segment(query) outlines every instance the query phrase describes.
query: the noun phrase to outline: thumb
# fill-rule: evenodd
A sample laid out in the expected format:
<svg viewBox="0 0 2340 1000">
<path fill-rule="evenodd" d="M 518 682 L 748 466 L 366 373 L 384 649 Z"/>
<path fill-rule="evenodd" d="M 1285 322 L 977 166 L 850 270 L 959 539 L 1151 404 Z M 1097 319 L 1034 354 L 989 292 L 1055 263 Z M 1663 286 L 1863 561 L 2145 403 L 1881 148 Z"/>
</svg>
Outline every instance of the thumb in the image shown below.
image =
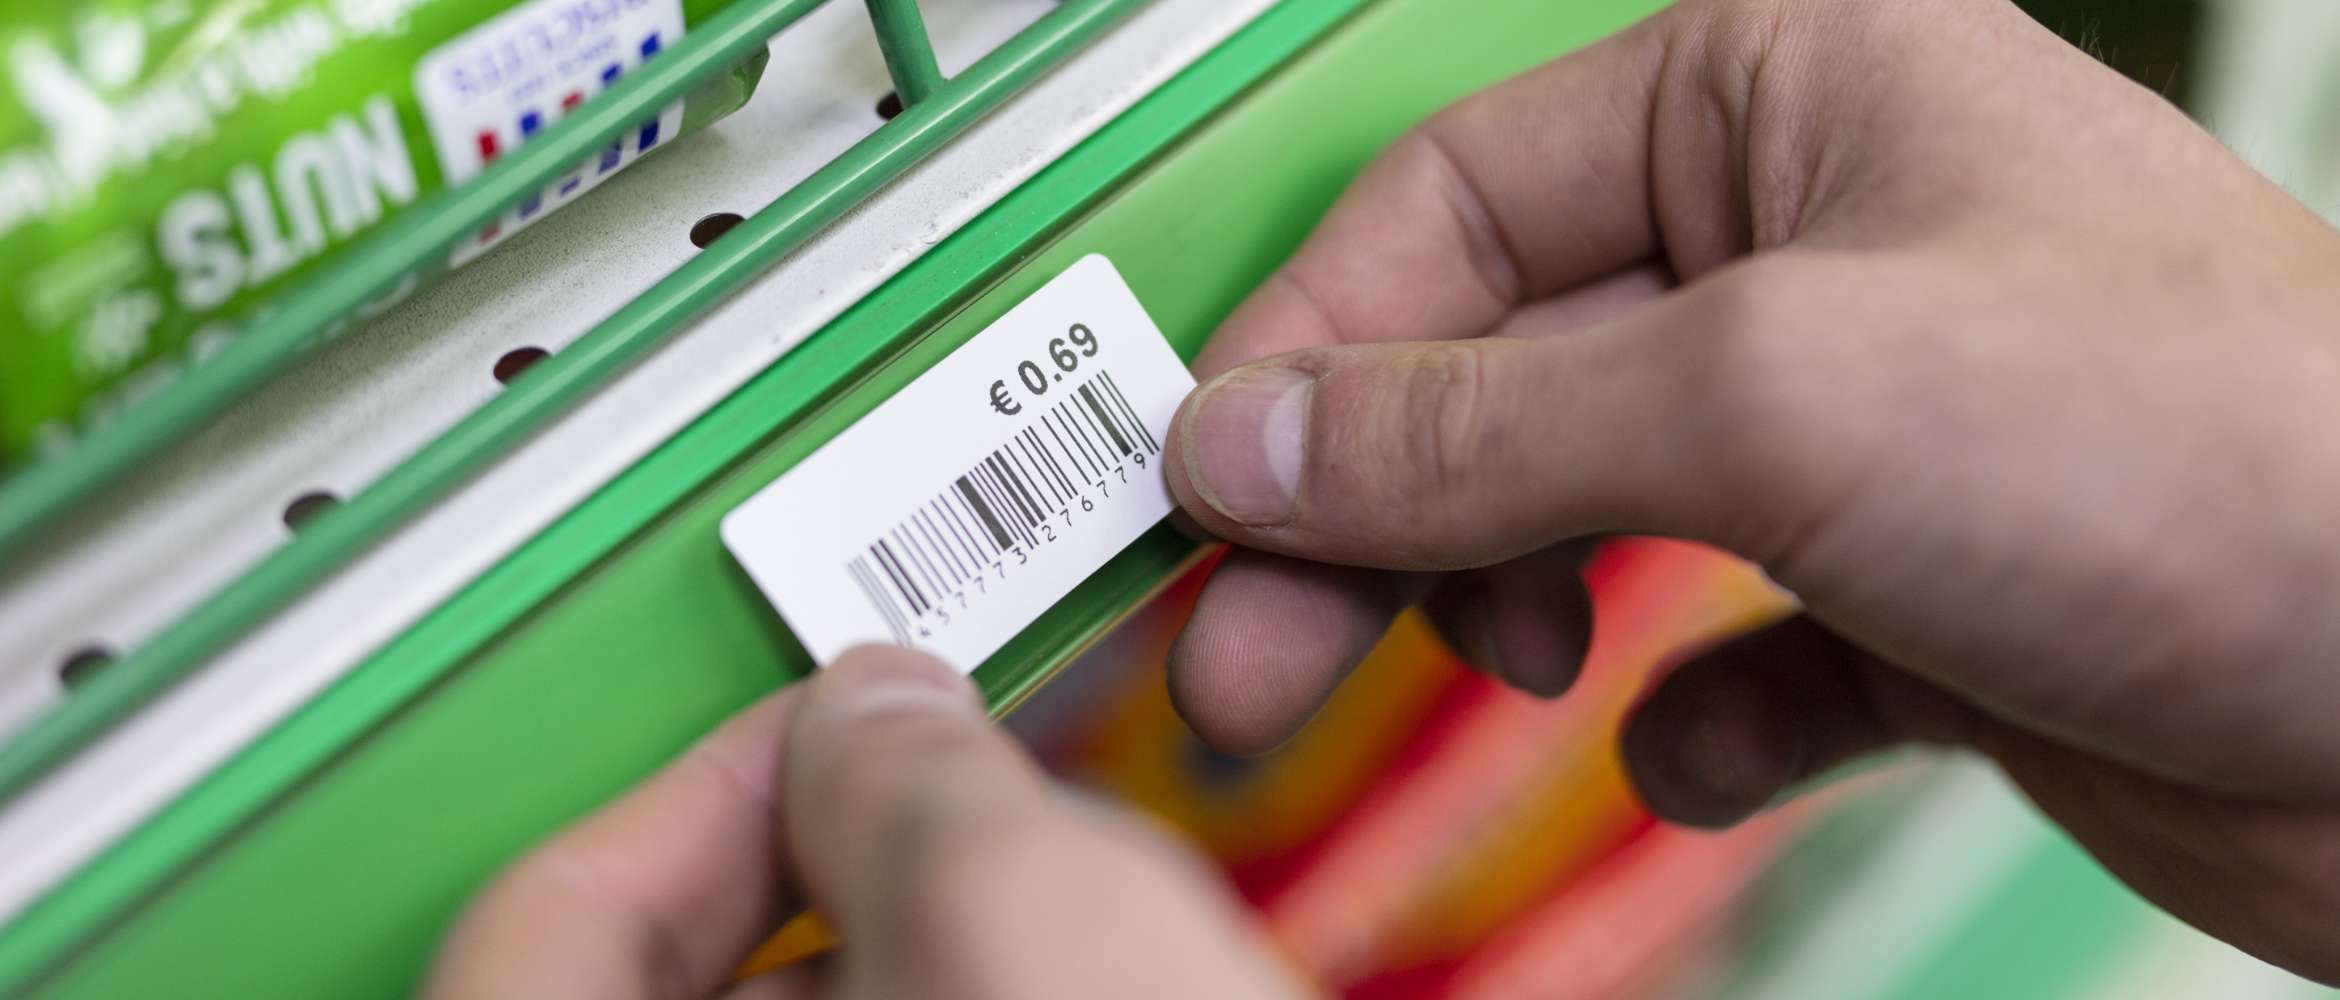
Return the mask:
<svg viewBox="0 0 2340 1000">
<path fill-rule="evenodd" d="M 787 850 L 809 896 L 835 920 L 843 942 L 840 996 L 1165 997 L 1256 997 L 1300 995 L 1290 973 L 1250 935 L 1234 899 L 1205 867 L 1148 825 L 1063 795 L 1005 732 L 988 724 L 974 687 L 931 656 L 895 647 L 868 647 L 848 653 L 808 684 L 789 727 L 783 767 L 781 819 Z"/>
<path fill-rule="evenodd" d="M 1553 336 L 1316 348 L 1282 355 L 1231 370 L 1197 389 L 1175 419 L 1165 463 L 1171 494 L 1202 528 L 1236 544 L 1318 561 L 1404 570 L 1448 570 L 1494 564 L 1572 537 L 1607 531 L 1653 532 L 1708 541 L 1763 559 L 1804 504 L 1795 496 L 1816 483 L 1776 464 L 1782 429 L 1760 404 L 1781 394 L 1757 391 L 1771 366 L 1746 364 L 1743 345 L 1768 338 L 1727 289 L 1675 295 L 1612 324 Z"/>
</svg>

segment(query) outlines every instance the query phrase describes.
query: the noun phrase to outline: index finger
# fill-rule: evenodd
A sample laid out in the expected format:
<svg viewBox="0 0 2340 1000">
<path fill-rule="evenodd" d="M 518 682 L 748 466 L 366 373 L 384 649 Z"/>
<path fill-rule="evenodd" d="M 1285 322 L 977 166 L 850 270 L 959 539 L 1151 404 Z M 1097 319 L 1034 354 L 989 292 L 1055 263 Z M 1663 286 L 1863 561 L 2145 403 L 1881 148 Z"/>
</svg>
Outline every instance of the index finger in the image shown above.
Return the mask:
<svg viewBox="0 0 2340 1000">
<path fill-rule="evenodd" d="M 1290 261 L 1227 321 L 1196 361 L 1196 375 L 1204 380 L 1246 362 L 1304 348 L 1353 343 L 1456 339 L 1486 334 L 1516 307 L 1647 263 L 1660 251 L 1650 171 L 1651 123 L 1665 52 L 1667 23 L 1660 17 L 1464 100 L 1410 132 L 1362 174 Z"/>
</svg>

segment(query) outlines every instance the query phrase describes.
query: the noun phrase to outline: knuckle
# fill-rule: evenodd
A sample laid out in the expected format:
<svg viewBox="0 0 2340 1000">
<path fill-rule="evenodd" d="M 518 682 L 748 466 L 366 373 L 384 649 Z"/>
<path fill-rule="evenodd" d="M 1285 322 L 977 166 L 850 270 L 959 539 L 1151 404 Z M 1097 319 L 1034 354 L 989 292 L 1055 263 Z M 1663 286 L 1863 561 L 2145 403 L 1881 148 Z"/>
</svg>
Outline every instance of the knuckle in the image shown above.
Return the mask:
<svg viewBox="0 0 2340 1000">
<path fill-rule="evenodd" d="M 1469 159 L 1458 150 L 1453 134 L 1470 128 L 1464 116 L 1487 113 L 1467 103 L 1449 107 L 1401 137 L 1388 154 L 1394 168 L 1410 180 L 1452 220 L 1453 247 L 1460 254 L 1485 301 L 1502 306 L 1518 302 L 1525 293 L 1526 277 L 1521 273 L 1510 236 L 1493 210 Z"/>
<path fill-rule="evenodd" d="M 1392 412 L 1400 422 L 1395 439 L 1403 443 L 1402 457 L 1415 474 L 1409 478 L 1424 495 L 1411 499 L 1438 500 L 1465 486 L 1474 473 L 1473 453 L 1482 443 L 1480 417 L 1487 388 L 1485 367 L 1478 351 L 1458 345 L 1436 345 L 1421 351 L 1404 371 L 1397 395 L 1399 404 Z"/>
<path fill-rule="evenodd" d="M 1504 377 L 1506 358 L 1522 347 L 1515 341 L 1487 340 L 1377 348 L 1372 360 L 1330 363 L 1311 402 L 1302 490 L 1305 526 L 1320 538 L 1372 538 L 1375 556 L 1407 564 L 1438 565 L 1456 558 L 1457 538 L 1469 535 L 1474 521 L 1466 512 L 1485 503 L 1487 490 L 1505 473 L 1506 455 L 1516 453 L 1519 429 L 1499 419 L 1516 379 Z"/>
</svg>

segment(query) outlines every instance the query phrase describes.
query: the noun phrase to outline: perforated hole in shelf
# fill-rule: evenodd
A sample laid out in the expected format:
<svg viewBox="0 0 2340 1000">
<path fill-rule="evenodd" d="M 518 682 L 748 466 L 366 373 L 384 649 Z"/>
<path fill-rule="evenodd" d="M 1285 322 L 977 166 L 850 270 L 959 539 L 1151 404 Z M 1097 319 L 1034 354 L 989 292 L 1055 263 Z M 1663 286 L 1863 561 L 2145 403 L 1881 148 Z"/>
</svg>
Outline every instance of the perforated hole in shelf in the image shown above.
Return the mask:
<svg viewBox="0 0 2340 1000">
<path fill-rule="evenodd" d="M 77 650 L 67 656 L 59 666 L 59 678 L 68 690 L 78 689 L 86 684 L 98 673 L 115 661 L 116 655 L 107 647 L 92 645 Z"/>
<path fill-rule="evenodd" d="M 729 212 L 718 212 L 703 217 L 690 228 L 689 240 L 696 246 L 705 249 L 744 220 L 741 215 Z"/>
<path fill-rule="evenodd" d="M 500 383 L 508 385 L 526 371 L 549 356 L 549 352 L 540 347 L 524 346 L 507 352 L 496 360 L 492 368 L 493 377 Z"/>
<path fill-rule="evenodd" d="M 298 531 L 308 522 L 339 505 L 339 497 L 328 491 L 317 490 L 303 494 L 287 504 L 282 514 L 282 519 L 288 528 Z"/>
</svg>

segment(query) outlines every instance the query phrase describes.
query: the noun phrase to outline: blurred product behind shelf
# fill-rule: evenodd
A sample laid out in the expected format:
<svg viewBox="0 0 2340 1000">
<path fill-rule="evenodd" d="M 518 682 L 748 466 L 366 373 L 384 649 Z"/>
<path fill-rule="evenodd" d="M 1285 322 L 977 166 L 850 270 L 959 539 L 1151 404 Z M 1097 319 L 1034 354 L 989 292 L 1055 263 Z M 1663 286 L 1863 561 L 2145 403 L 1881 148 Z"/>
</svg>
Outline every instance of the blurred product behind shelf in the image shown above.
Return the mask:
<svg viewBox="0 0 2340 1000">
<path fill-rule="evenodd" d="M 18 5 L 0 21 L 0 383 L 0 475 L 32 453 L 64 451 L 80 431 L 159 389 L 226 342 L 254 312 L 393 217 L 439 190 L 464 183 L 659 52 L 730 0 L 257 0 L 102 0 L 76 5 Z M 743 106 L 764 70 L 761 55 L 668 107 L 453 250 L 442 266 L 409 276 L 394 298 L 474 258 L 646 154 Z"/>
<path fill-rule="evenodd" d="M 2205 73 L 2194 108 L 2199 118 L 2237 152 L 2328 219 L 2340 222 L 2340 5 L 2326 0 L 2222 0 L 2214 6 L 2201 55 Z"/>
</svg>

